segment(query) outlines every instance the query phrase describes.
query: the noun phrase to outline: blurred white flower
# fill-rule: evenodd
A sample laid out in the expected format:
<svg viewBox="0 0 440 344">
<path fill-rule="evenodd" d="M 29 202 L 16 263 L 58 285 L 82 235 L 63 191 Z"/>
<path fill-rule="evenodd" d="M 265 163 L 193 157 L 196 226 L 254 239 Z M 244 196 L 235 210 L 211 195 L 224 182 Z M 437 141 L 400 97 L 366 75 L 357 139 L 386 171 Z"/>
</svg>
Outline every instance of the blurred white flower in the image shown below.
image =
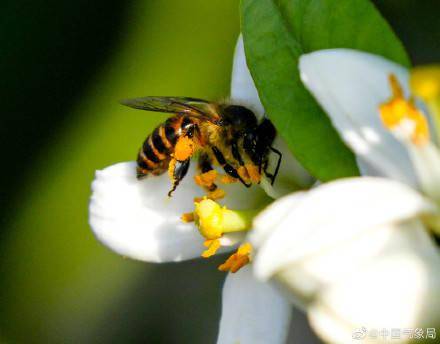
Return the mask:
<svg viewBox="0 0 440 344">
<path fill-rule="evenodd" d="M 433 107 L 430 118 L 424 110 L 424 104 L 414 101 L 411 97 L 409 82 L 410 72 L 402 66 L 375 55 L 346 49 L 330 49 L 316 52 L 302 56 L 300 60 L 301 77 L 304 83 L 330 117 L 333 124 L 345 142 L 357 155 L 359 165 L 364 175 L 382 176 L 401 181 L 418 189 L 436 202 L 440 202 L 440 152 L 435 141 L 435 132 L 440 133 L 440 127 L 430 126 L 439 115 Z M 440 78 L 437 83 L 440 87 Z"/>
<path fill-rule="evenodd" d="M 439 212 L 437 207 L 405 184 L 381 178 L 366 177 L 344 179 L 322 185 L 306 193 L 289 195 L 276 201 L 256 218 L 250 240 L 258 250 L 253 264 L 257 277 L 265 281 L 273 278 L 286 287 L 291 296 L 293 303 L 307 310 L 312 326 L 324 340 L 334 343 L 350 343 L 352 331 L 363 326 L 369 329 L 431 327 L 440 326 L 440 258 L 438 250 L 419 218 Z"/>
<path fill-rule="evenodd" d="M 193 199 L 201 194 L 202 190 L 193 182 L 195 172 L 192 167 L 171 198 L 166 198 L 170 183 L 166 174 L 139 181 L 136 178 L 136 162 L 125 162 L 116 164 L 96 172 L 96 177 L 92 185 L 92 195 L 89 209 L 90 213 L 89 222 L 96 237 L 107 246 L 121 255 L 148 262 L 165 262 L 186 260 L 199 257 L 205 240 L 198 231 L 194 223 L 184 223 L 181 219 L 182 214 L 193 212 L 194 206 Z M 255 280 L 248 266 L 235 275 L 228 274 L 223 291 L 223 304 L 218 343 L 283 343 L 287 335 L 290 310 L 287 302 L 269 285 Z M 282 139 L 277 136 L 274 146 L 283 153 L 280 171 L 273 187 L 263 179 L 261 183 L 262 188 L 256 186 L 246 189 L 240 184 L 225 185 L 226 197 L 222 201 L 235 209 L 257 209 L 271 200 L 267 195 L 276 197 L 309 185 L 312 179 L 291 155 Z M 242 39 L 240 36 L 237 46 L 234 59 L 231 89 L 231 103 L 244 105 L 250 108 L 261 118 L 264 112 L 255 87 L 246 64 Z M 222 252 L 243 241 L 246 236 L 245 232 L 223 233 L 218 242 L 223 246 Z M 245 264 L 250 252 L 245 244 L 239 267 Z M 205 252 L 206 256 L 214 254 L 218 247 L 211 246 Z M 234 271 L 234 267 L 227 260 L 225 270 Z"/>
<path fill-rule="evenodd" d="M 307 309 L 312 326 L 324 340 L 334 343 L 351 343 L 353 333 L 358 329 L 376 330 L 398 328 L 434 327 L 440 325 L 440 254 L 427 229 L 438 229 L 439 210 L 440 164 L 438 149 L 430 138 L 428 125 L 422 111 L 400 91 L 399 84 L 407 91 L 408 72 L 403 68 L 382 58 L 369 54 L 343 49 L 316 52 L 303 56 L 300 61 L 301 77 L 307 87 L 318 100 L 347 144 L 356 152 L 362 172 L 390 178 L 361 177 L 344 179 L 323 185 L 306 193 L 289 195 L 274 202 L 255 220 L 251 241 L 258 250 L 254 264 L 257 276 L 263 280 L 275 279 L 289 291 L 293 302 Z M 363 342 L 381 341 L 367 336 Z M 402 336 L 400 342 L 411 341 Z M 390 74 L 392 84 L 390 101 Z"/>
</svg>

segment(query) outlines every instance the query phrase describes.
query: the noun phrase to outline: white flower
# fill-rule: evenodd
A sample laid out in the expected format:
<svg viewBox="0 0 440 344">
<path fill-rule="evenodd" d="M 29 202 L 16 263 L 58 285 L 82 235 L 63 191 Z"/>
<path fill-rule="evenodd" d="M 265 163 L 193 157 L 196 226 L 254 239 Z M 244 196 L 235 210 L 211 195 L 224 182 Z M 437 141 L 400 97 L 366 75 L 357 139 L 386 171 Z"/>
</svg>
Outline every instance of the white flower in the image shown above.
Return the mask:
<svg viewBox="0 0 440 344">
<path fill-rule="evenodd" d="M 432 125 L 440 114 L 433 112 L 425 114 L 423 103 L 412 101 L 409 83 L 409 71 L 403 67 L 381 57 L 366 53 L 345 49 L 333 49 L 320 51 L 302 56 L 300 60 L 301 79 L 331 118 L 332 122 L 345 142 L 356 154 L 359 165 L 364 175 L 382 176 L 401 181 L 419 190 L 435 203 L 440 205 L 440 152 L 435 139 L 435 133 L 440 134 L 440 128 Z M 433 230 L 440 231 L 438 216 L 430 219 Z"/>
<path fill-rule="evenodd" d="M 281 283 L 291 295 L 293 303 L 307 309 L 311 324 L 323 339 L 332 343 L 350 343 L 352 333 L 363 326 L 369 329 L 432 327 L 440 325 L 440 258 L 438 250 L 418 217 L 439 211 L 436 207 L 421 195 L 402 183 L 381 178 L 365 177 L 344 179 L 322 185 L 306 193 L 289 195 L 275 202 L 255 220 L 251 241 L 258 248 L 254 264 L 257 277 L 263 280 L 274 279 Z M 273 218 L 281 219 L 274 226 Z M 273 230 L 267 235 L 269 226 Z"/>
<path fill-rule="evenodd" d="M 104 244 L 121 255 L 148 262 L 161 262 L 180 261 L 199 257 L 203 249 L 204 240 L 193 223 L 183 223 L 180 215 L 194 211 L 193 198 L 203 196 L 202 189 L 195 185 L 193 178 L 196 170 L 192 167 L 171 198 L 166 197 L 171 184 L 167 174 L 147 178 L 141 181 L 136 180 L 135 162 L 126 162 L 117 164 L 96 172 L 96 178 L 92 185 L 92 195 L 90 205 L 90 224 L 95 235 Z M 282 343 L 287 335 L 287 325 L 290 313 L 288 303 L 270 286 L 254 280 L 250 268 L 245 268 L 235 275 L 228 274 L 223 291 L 223 306 L 218 343 Z M 241 36 L 238 42 L 234 61 L 231 90 L 231 103 L 247 105 L 261 118 L 263 114 L 263 109 L 246 64 Z M 280 171 L 274 186 L 262 180 L 262 185 L 271 197 L 277 197 L 310 184 L 311 178 L 289 153 L 281 139 L 277 138 L 274 146 L 284 153 Z M 270 200 L 262 188 L 255 185 L 248 189 L 239 184 L 221 185 L 226 192 L 225 204 L 235 209 L 259 208 Z M 244 233 L 223 234 L 219 241 L 224 250 L 242 241 L 246 237 Z"/>
<path fill-rule="evenodd" d="M 398 180 L 418 188 L 436 201 L 440 201 L 440 153 L 434 139 L 430 139 L 432 132 L 440 128 L 432 128 L 430 132 L 422 105 L 411 108 L 411 104 L 406 98 L 410 97 L 409 82 L 409 71 L 403 67 L 381 57 L 348 49 L 334 49 L 320 51 L 302 56 L 300 60 L 301 79 L 331 118 L 332 122 L 345 142 L 357 155 L 359 164 L 364 175 L 378 175 Z M 390 87 L 389 79 L 393 75 L 397 83 Z M 400 85 L 403 95 L 395 95 Z M 385 104 L 391 96 L 393 97 L 389 103 Z M 382 105 L 382 117 L 380 111 Z"/>
<path fill-rule="evenodd" d="M 427 123 L 422 111 L 400 92 L 399 83 L 408 95 L 408 70 L 378 56 L 344 49 L 317 52 L 303 56 L 299 62 L 302 80 L 331 118 L 333 123 L 346 143 L 354 150 L 363 173 L 387 178 L 364 177 L 344 179 L 323 185 L 309 192 L 287 196 L 275 202 L 255 220 L 251 241 L 258 248 L 254 265 L 257 276 L 264 280 L 275 279 L 289 290 L 293 302 L 307 309 L 311 324 L 324 340 L 334 343 L 350 342 L 354 331 L 358 329 L 376 330 L 398 328 L 434 327 L 440 325 L 440 254 L 427 229 L 438 230 L 439 217 L 440 157 L 436 143 L 431 139 Z M 375 340 L 371 337 L 364 337 L 366 342 Z M 408 337 L 401 336 L 401 341 L 409 341 Z M 389 79 L 393 84 L 390 89 Z"/>
</svg>

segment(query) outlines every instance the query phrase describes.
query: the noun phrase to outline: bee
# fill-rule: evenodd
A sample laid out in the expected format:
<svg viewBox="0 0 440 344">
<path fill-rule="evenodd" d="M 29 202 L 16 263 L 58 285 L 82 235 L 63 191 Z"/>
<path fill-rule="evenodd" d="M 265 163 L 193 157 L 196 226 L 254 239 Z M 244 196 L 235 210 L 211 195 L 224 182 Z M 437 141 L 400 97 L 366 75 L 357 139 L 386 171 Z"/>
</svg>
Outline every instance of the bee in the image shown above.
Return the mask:
<svg viewBox="0 0 440 344">
<path fill-rule="evenodd" d="M 187 97 L 145 97 L 122 100 L 122 104 L 136 109 L 174 114 L 156 128 L 145 140 L 137 156 L 137 178 L 141 179 L 151 175 L 160 175 L 168 170 L 172 183 L 172 187 L 168 194 L 170 197 L 189 170 L 191 157 L 198 155 L 198 171 L 203 175 L 213 171 L 215 165 L 220 166 L 231 180 L 241 182 L 244 186 L 249 187 L 254 183 L 259 183 L 263 171 L 273 185 L 281 164 L 282 154 L 276 149 L 272 145 L 276 135 L 276 130 L 272 123 L 266 117 L 259 123 L 255 114 L 249 108 L 239 105 L 210 102 L 205 100 Z M 269 151 L 277 154 L 278 158 L 275 169 L 273 173 L 268 172 Z M 218 186 L 213 182 L 202 185 L 209 191 L 214 191 Z"/>
</svg>

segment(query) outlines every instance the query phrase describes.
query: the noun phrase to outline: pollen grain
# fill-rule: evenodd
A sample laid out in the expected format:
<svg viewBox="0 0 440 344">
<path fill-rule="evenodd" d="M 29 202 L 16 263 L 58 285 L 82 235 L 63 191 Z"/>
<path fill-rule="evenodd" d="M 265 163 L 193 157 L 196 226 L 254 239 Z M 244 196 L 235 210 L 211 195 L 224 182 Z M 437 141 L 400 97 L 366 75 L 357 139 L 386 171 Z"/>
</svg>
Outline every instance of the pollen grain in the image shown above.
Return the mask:
<svg viewBox="0 0 440 344">
<path fill-rule="evenodd" d="M 179 161 L 184 161 L 191 157 L 193 155 L 194 151 L 194 141 L 190 138 L 186 136 L 181 136 L 178 140 L 175 147 L 174 154 L 174 158 L 178 160 Z"/>
<path fill-rule="evenodd" d="M 190 212 L 192 213 L 185 213 L 181 215 L 181 218 L 182 222 L 186 223 L 193 222 L 194 222 L 195 218 L 194 217 L 194 213 Z"/>
<path fill-rule="evenodd" d="M 237 251 L 228 258 L 223 264 L 218 267 L 219 270 L 225 272 L 230 272 L 234 273 L 250 262 L 250 255 L 252 251 L 252 247 L 250 243 L 245 243 L 240 246 Z"/>
</svg>

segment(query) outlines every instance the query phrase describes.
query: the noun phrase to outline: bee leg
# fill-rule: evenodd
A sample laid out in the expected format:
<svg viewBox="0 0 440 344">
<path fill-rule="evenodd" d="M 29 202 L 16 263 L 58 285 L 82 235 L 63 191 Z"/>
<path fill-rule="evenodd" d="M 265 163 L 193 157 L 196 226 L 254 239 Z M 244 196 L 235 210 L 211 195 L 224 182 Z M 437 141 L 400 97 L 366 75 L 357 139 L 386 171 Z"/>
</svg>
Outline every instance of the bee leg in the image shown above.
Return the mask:
<svg viewBox="0 0 440 344">
<path fill-rule="evenodd" d="M 271 185 L 273 185 L 275 178 L 275 176 L 269 172 L 268 171 L 268 162 L 266 159 L 260 166 L 264 172 L 265 175 L 270 179 Z"/>
<path fill-rule="evenodd" d="M 278 174 L 281 163 L 282 157 L 282 153 L 278 150 L 271 146 L 268 148 L 273 152 L 278 155 L 278 158 L 275 170 L 273 174 L 267 172 L 268 163 L 267 159 L 266 162 L 264 164 L 264 171 L 267 177 L 269 177 L 271 181 L 271 185 L 273 185 Z"/>
<path fill-rule="evenodd" d="M 212 166 L 212 163 L 210 157 L 205 153 L 201 153 L 198 160 L 198 168 L 201 174 L 202 175 L 204 175 L 210 172 L 210 171 L 214 171 L 214 177 L 213 177 L 215 180 L 215 172 Z M 209 181 L 209 183 L 200 181 L 199 180 L 198 184 L 204 187 L 207 191 L 211 192 L 216 190 L 217 186 L 213 181 Z M 197 182 L 197 178 L 200 178 L 201 176 L 196 176 L 196 184 Z"/>
<path fill-rule="evenodd" d="M 187 159 L 183 161 L 180 161 L 176 160 L 175 162 L 173 172 L 172 170 L 173 176 L 173 184 L 172 189 L 168 192 L 168 196 L 171 197 L 173 192 L 174 192 L 182 179 L 184 178 L 188 171 L 190 164 L 190 158 Z"/>
<path fill-rule="evenodd" d="M 237 160 L 240 166 L 238 170 L 239 175 L 246 176 L 243 178 L 252 183 L 260 183 L 261 175 L 261 171 L 262 167 L 260 162 L 257 167 L 254 163 L 250 164 L 246 164 L 243 160 L 242 156 L 241 156 L 237 142 L 238 140 L 236 137 L 231 143 L 231 148 L 232 154 L 235 160 Z"/>
<path fill-rule="evenodd" d="M 236 169 L 233 166 L 226 162 L 224 156 L 221 152 L 217 147 L 213 146 L 212 150 L 218 162 L 222 167 L 226 173 L 234 178 L 238 179 L 241 183 L 247 187 L 251 187 L 251 184 L 247 184 L 238 173 Z"/>
<path fill-rule="evenodd" d="M 240 166 L 244 166 L 244 162 L 239 151 L 239 149 L 237 143 L 237 139 L 234 139 L 231 144 L 231 148 L 233 157 L 237 160 Z"/>
</svg>

